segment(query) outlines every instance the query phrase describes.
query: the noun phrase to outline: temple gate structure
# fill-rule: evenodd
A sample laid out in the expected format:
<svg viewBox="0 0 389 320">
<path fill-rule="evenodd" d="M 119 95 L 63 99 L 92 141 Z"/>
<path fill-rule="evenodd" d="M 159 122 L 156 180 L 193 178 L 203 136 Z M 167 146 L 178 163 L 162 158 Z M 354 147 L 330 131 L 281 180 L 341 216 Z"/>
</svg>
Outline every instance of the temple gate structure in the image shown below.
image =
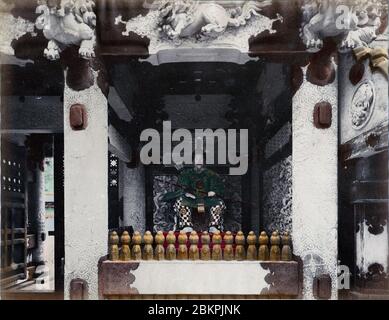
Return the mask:
<svg viewBox="0 0 389 320">
<path fill-rule="evenodd" d="M 388 101 L 387 2 L 378 0 L 358 1 L 302 0 L 215 1 L 89 0 L 40 1 L 32 0 L 0 0 L 1 128 L 1 297 L 6 299 L 26 297 L 80 299 L 225 297 L 314 299 L 389 298 L 388 163 Z M 173 165 L 143 164 L 140 157 L 142 131 L 151 127 L 161 133 L 163 121 L 171 121 L 172 129 L 248 129 L 248 172 L 240 176 L 228 175 L 228 164 L 209 166 L 222 177 L 226 187 L 224 230 L 211 234 L 204 232 L 201 220 L 190 235 L 178 231 L 172 208 L 158 200 L 163 193 L 175 190 L 179 170 Z"/>
</svg>

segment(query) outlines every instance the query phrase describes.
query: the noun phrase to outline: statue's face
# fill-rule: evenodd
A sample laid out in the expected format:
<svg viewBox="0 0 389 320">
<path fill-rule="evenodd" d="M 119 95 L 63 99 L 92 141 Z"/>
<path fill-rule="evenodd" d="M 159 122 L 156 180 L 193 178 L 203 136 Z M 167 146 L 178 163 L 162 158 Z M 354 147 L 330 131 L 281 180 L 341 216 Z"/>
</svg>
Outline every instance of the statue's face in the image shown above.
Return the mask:
<svg viewBox="0 0 389 320">
<path fill-rule="evenodd" d="M 195 164 L 194 169 L 195 167 L 195 170 L 199 172 L 203 170 L 203 165 L 201 164 Z"/>
<path fill-rule="evenodd" d="M 194 167 L 196 171 L 201 171 L 203 168 L 203 162 L 204 160 L 202 154 L 196 154 L 195 156 L 194 163 Z"/>
</svg>

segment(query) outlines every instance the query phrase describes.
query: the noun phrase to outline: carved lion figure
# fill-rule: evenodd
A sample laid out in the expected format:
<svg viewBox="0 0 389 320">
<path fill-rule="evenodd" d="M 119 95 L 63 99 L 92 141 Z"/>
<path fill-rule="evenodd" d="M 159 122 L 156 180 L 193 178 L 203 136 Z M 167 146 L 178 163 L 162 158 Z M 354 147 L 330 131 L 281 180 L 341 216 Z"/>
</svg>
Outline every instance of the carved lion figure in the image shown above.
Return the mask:
<svg viewBox="0 0 389 320">
<path fill-rule="evenodd" d="M 333 37 L 339 39 L 339 49 L 343 51 L 363 46 L 367 46 L 377 38 L 377 31 L 381 25 L 381 17 L 387 8 L 386 0 L 307 0 L 302 8 L 303 12 L 303 20 L 301 32 L 302 39 L 308 50 L 314 52 L 320 50 L 323 45 L 323 39 L 327 37 Z"/>
<path fill-rule="evenodd" d="M 95 4 L 93 0 L 38 0 L 38 6 L 35 12 L 40 15 L 36 20 L 35 24 L 38 29 L 43 30 L 43 34 L 49 41 L 47 47 L 44 51 L 44 56 L 50 60 L 55 60 L 59 59 L 61 51 L 68 46 L 73 45 L 79 46 L 79 53 L 82 58 L 88 59 L 95 56 L 94 48 L 96 39 L 95 38 L 96 15 L 93 11 Z"/>
<path fill-rule="evenodd" d="M 262 8 L 271 4 L 271 0 L 253 1 L 247 1 L 243 6 L 228 11 L 222 6 L 214 2 L 208 3 L 202 3 L 192 0 L 163 0 L 159 7 L 159 26 L 161 31 L 167 35 L 170 39 L 174 39 L 188 37 L 195 35 L 200 38 L 207 37 L 215 38 L 226 30 L 227 27 L 238 27 L 244 25 L 253 15 L 258 16 Z"/>
</svg>

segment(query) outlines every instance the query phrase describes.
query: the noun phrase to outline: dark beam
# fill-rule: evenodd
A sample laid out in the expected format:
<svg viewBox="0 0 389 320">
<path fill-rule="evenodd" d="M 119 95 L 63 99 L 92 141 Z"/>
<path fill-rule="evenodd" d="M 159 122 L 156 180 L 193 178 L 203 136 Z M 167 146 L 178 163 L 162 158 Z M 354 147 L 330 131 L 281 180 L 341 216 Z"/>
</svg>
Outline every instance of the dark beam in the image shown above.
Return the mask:
<svg viewBox="0 0 389 320">
<path fill-rule="evenodd" d="M 59 96 L 63 95 L 64 85 L 64 75 L 62 67 L 58 64 L 52 63 L 46 60 L 42 60 L 38 61 L 35 61 L 34 64 L 29 63 L 24 67 L 13 65 L 2 65 L 1 68 L 2 79 L 1 84 L 1 94 L 4 96 Z"/>
<path fill-rule="evenodd" d="M 340 145 L 340 158 L 342 162 L 343 162 L 358 158 L 370 157 L 371 156 L 388 150 L 388 122 L 386 121 L 372 129 L 365 132 L 355 138 L 344 144 Z"/>
<path fill-rule="evenodd" d="M 270 168 L 275 164 L 283 160 L 292 154 L 292 140 L 290 136 L 290 139 L 288 143 L 284 145 L 281 149 L 276 152 L 266 160 L 264 166 L 264 170 L 262 171 L 265 171 Z"/>
<path fill-rule="evenodd" d="M 17 96 L 2 96 L 1 107 L 1 133 L 56 133 L 63 132 L 63 103 L 60 96 L 44 96 L 40 97 L 32 96 L 21 97 Z"/>
</svg>

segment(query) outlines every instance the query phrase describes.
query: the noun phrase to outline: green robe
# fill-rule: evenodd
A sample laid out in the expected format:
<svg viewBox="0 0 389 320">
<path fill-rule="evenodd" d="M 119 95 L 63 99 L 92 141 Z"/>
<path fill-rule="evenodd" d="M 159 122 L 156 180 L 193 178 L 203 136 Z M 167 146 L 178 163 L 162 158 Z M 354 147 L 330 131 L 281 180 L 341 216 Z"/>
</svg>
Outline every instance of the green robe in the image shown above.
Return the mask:
<svg viewBox="0 0 389 320">
<path fill-rule="evenodd" d="M 206 207 L 210 207 L 219 205 L 223 202 L 222 198 L 224 195 L 224 185 L 219 175 L 211 170 L 205 168 L 201 171 L 197 171 L 193 168 L 188 169 L 184 169 L 181 173 L 178 180 L 179 190 L 167 193 L 162 197 L 162 201 L 171 201 L 181 197 L 183 201 L 182 205 L 197 208 L 199 203 L 204 203 Z M 197 198 L 195 199 L 185 196 L 186 193 L 191 193 Z M 212 197 L 208 197 L 208 192 L 212 191 L 216 193 L 216 195 Z"/>
</svg>

